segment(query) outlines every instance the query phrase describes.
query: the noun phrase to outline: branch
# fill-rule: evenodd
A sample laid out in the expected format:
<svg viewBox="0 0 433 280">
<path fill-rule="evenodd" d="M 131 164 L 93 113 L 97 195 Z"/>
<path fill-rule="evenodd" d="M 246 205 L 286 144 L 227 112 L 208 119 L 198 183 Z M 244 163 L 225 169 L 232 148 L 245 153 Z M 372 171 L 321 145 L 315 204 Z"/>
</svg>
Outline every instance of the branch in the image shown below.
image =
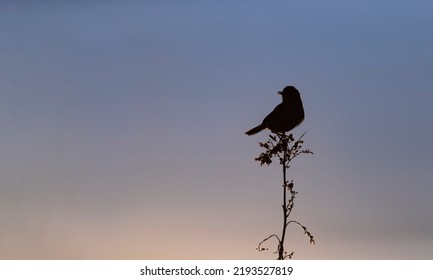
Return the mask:
<svg viewBox="0 0 433 280">
<path fill-rule="evenodd" d="M 291 223 L 295 223 L 301 227 L 304 231 L 304 234 L 308 236 L 310 239 L 310 244 L 315 244 L 315 241 L 313 235 L 308 231 L 306 227 L 299 222 L 294 220 L 290 220 L 292 221 L 288 221 L 286 225 L 287 226 Z"/>
<path fill-rule="evenodd" d="M 263 240 L 259 243 L 257 248 L 256 249 L 257 251 L 261 251 L 268 250 L 268 248 L 265 248 L 261 247 L 262 244 L 271 238 L 274 237 L 278 240 L 278 244 L 279 243 L 281 242 L 279 237 L 275 234 L 273 234 L 269 236 Z M 278 252 L 273 252 L 275 253 L 279 252 L 277 251 Z"/>
</svg>

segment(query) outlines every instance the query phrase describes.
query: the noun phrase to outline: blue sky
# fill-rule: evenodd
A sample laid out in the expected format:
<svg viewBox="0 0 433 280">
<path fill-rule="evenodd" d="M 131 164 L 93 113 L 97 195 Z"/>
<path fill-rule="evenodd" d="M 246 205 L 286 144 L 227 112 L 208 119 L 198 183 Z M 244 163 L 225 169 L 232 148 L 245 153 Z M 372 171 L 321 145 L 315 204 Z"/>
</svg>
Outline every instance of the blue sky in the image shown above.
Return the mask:
<svg viewBox="0 0 433 280">
<path fill-rule="evenodd" d="M 0 128 L 0 225 L 0 258 L 44 259 L 248 259 L 275 258 L 272 254 L 254 252 L 256 244 L 269 234 L 280 232 L 280 170 L 277 166 L 261 167 L 252 159 L 261 152 L 257 142 L 267 140 L 266 132 L 248 138 L 243 132 L 259 123 L 281 101 L 276 92 L 291 83 L 301 92 L 306 114 L 304 124 L 292 131 L 296 136 L 306 131 L 305 145 L 316 153 L 296 160 L 290 174 L 299 193 L 293 217 L 305 223 L 317 239 L 313 247 L 297 228 L 290 229 L 288 246 L 298 259 L 433 259 L 433 164 L 432 94 L 433 86 L 433 5 L 428 1 L 307 2 L 281 1 L 103 1 L 41 1 L 19 5 L 11 1 L 0 4 Z"/>
</svg>

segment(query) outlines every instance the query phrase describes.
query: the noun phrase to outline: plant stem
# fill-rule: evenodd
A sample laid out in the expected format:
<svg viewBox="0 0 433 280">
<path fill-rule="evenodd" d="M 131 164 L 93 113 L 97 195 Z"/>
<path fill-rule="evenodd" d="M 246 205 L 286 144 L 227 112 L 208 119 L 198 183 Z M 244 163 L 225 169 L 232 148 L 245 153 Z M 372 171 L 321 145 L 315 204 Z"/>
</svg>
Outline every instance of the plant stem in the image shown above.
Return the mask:
<svg viewBox="0 0 433 280">
<path fill-rule="evenodd" d="M 287 191 L 286 170 L 286 164 L 287 158 L 286 154 L 287 148 L 287 143 L 283 140 L 284 141 L 283 146 L 284 144 L 283 155 L 282 163 L 283 169 L 283 206 L 282 204 L 283 212 L 283 225 L 281 238 L 279 246 L 279 253 L 278 260 L 283 260 L 285 259 L 284 252 L 284 244 L 287 225 L 287 217 L 288 219 L 287 212 Z M 283 137 L 279 139 L 281 140 L 286 138 L 284 138 L 285 134 L 283 134 Z"/>
<path fill-rule="evenodd" d="M 283 222 L 281 238 L 276 234 L 272 234 L 263 240 L 258 245 L 257 250 L 260 251 L 269 250 L 266 248 L 262 247 L 262 244 L 271 238 L 276 238 L 278 242 L 278 246 L 274 254 L 278 254 L 277 260 L 283 260 L 287 258 L 292 258 L 294 252 L 287 254 L 284 248 L 284 244 L 288 225 L 294 223 L 301 227 L 306 235 L 310 238 L 310 243 L 313 244 L 315 243 L 313 235 L 308 231 L 306 227 L 296 220 L 289 220 L 289 218 L 293 209 L 295 196 L 297 192 L 293 190 L 293 179 L 289 184 L 287 180 L 287 171 L 290 167 L 290 164 L 293 159 L 301 154 L 313 154 L 309 149 L 302 149 L 303 140 L 302 139 L 305 133 L 303 134 L 295 141 L 292 134 L 288 136 L 284 133 L 275 133 L 275 135 L 269 135 L 270 139 L 266 142 L 259 142 L 260 147 L 264 148 L 265 152 L 261 153 L 255 160 L 260 162 L 260 165 L 271 165 L 273 157 L 277 157 L 283 169 L 283 201 L 282 205 L 283 213 Z M 288 143 L 292 143 L 290 148 L 288 147 Z M 288 189 L 291 193 L 287 193 Z"/>
</svg>

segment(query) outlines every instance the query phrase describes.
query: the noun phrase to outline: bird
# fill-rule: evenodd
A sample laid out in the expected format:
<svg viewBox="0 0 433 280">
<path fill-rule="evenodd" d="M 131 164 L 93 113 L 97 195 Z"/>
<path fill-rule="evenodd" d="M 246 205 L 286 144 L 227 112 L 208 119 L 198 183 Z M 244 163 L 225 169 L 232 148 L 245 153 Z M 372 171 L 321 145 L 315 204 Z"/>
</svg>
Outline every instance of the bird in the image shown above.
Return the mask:
<svg viewBox="0 0 433 280">
<path fill-rule="evenodd" d="M 287 132 L 293 129 L 303 122 L 305 115 L 303 105 L 300 95 L 299 91 L 293 86 L 286 86 L 283 90 L 278 92 L 282 97 L 282 103 L 276 106 L 274 110 L 264 118 L 263 122 L 259 125 L 249 130 L 244 134 L 249 135 L 253 135 L 265 129 L 269 129 L 274 133 L 282 133 Z"/>
</svg>

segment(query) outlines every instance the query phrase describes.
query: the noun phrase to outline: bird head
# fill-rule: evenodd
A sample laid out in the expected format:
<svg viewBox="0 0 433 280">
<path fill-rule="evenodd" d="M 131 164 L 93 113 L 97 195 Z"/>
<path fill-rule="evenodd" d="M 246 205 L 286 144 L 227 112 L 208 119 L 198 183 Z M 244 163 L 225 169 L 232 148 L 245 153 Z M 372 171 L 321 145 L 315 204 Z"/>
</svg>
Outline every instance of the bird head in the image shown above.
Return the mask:
<svg viewBox="0 0 433 280">
<path fill-rule="evenodd" d="M 290 98 L 300 98 L 300 94 L 298 90 L 293 86 L 287 86 L 282 90 L 284 91 L 278 91 L 278 94 L 282 95 L 283 99 L 287 97 Z"/>
</svg>

